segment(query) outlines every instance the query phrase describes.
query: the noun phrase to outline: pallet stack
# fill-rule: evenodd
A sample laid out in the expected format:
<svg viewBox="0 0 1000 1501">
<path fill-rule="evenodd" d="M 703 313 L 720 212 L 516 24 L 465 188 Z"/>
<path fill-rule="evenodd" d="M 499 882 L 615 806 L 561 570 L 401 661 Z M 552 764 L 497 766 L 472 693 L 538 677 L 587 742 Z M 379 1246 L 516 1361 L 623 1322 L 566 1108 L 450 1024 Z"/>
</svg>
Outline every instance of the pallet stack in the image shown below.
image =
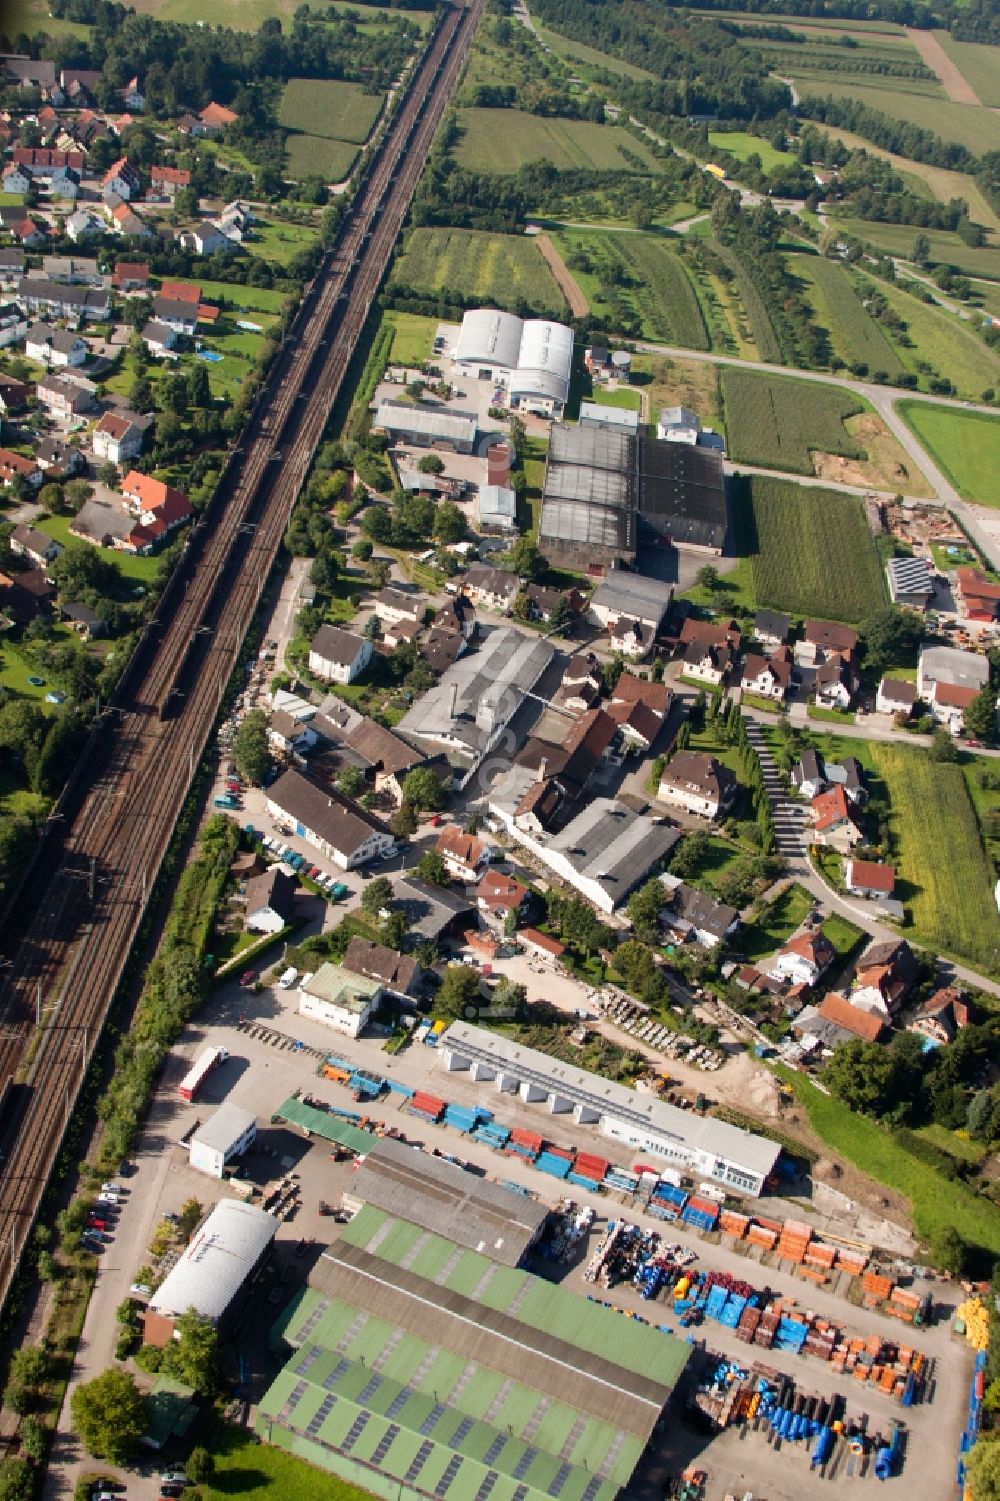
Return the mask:
<svg viewBox="0 0 1000 1501">
<path fill-rule="evenodd" d="M 768 1250 L 772 1249 L 777 1244 L 779 1232 L 778 1228 L 771 1228 L 758 1222 L 752 1222 L 747 1233 L 748 1243 Z"/>
<path fill-rule="evenodd" d="M 806 1223 L 794 1220 L 786 1220 L 781 1227 L 777 1247 L 777 1252 L 780 1258 L 801 1265 L 804 1259 L 812 1237 L 811 1227 Z"/>
<path fill-rule="evenodd" d="M 720 1215 L 719 1222 L 719 1228 L 722 1233 L 731 1237 L 736 1240 L 742 1240 L 747 1234 L 752 1222 L 750 1217 L 727 1210 L 723 1210 Z"/>
<path fill-rule="evenodd" d="M 871 1309 L 888 1300 L 892 1291 L 893 1286 L 892 1279 L 870 1271 L 864 1273 L 862 1277 L 862 1303 L 864 1307 Z"/>
</svg>

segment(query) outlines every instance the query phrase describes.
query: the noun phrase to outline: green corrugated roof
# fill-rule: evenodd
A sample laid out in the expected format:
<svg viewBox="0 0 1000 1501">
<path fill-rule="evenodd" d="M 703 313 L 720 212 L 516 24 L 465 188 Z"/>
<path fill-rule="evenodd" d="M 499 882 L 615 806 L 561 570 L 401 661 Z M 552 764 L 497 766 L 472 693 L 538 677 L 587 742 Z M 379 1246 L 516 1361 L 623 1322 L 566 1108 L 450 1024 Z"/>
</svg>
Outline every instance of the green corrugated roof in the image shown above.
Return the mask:
<svg viewBox="0 0 1000 1501">
<path fill-rule="evenodd" d="M 396 1405 L 391 1420 L 384 1412 L 401 1390 L 399 1384 L 367 1367 L 351 1364 L 337 1381 L 313 1385 L 322 1368 L 319 1359 L 303 1374 L 296 1374 L 291 1361 L 269 1389 L 260 1406 L 257 1425 L 263 1436 L 269 1436 L 271 1424 L 330 1448 L 331 1469 L 337 1466 L 336 1449 L 342 1449 L 360 1415 L 369 1413 L 365 1427 L 348 1454 L 370 1463 L 392 1424 L 400 1428 L 379 1461 L 379 1469 L 401 1482 L 425 1445 L 429 1450 L 412 1483 L 432 1494 L 457 1455 L 463 1461 L 446 1492 L 451 1501 L 472 1501 L 490 1470 L 498 1474 L 490 1495 L 505 1501 L 551 1501 L 551 1489 L 560 1475 L 559 1501 L 599 1501 L 611 1501 L 640 1458 L 643 1445 L 633 1437 L 626 1440 L 609 1466 L 609 1475 L 598 1483 L 593 1468 L 594 1457 L 609 1456 L 619 1434 L 609 1425 L 590 1420 L 581 1433 L 581 1449 L 591 1460 L 591 1469 L 563 1460 L 558 1452 L 546 1452 L 537 1432 L 528 1441 L 504 1431 L 508 1422 L 528 1423 L 538 1403 L 538 1394 L 514 1383 L 502 1409 L 503 1420 L 494 1427 L 477 1422 L 459 1439 L 462 1411 L 447 1408 L 435 1423 L 436 1403 L 432 1393 Z M 383 1377 L 377 1403 L 357 1400 L 379 1374 Z M 278 1416 L 298 1384 L 308 1386 L 283 1422 Z M 327 1414 L 309 1435 L 306 1429 L 323 1406 Z M 564 1418 L 570 1430 L 578 1416 L 567 1408 Z"/>
<path fill-rule="evenodd" d="M 285 1121 L 347 1148 L 359 1155 L 366 1155 L 379 1139 L 372 1133 L 360 1130 L 350 1123 L 293 1097 L 285 1101 L 271 1119 Z"/>
<path fill-rule="evenodd" d="M 379 1237 L 374 1254 L 497 1310 L 507 1312 L 518 1302 L 512 1317 L 639 1375 L 650 1377 L 667 1385 L 676 1385 L 690 1353 L 682 1342 L 656 1328 L 590 1303 L 583 1318 L 579 1295 L 521 1271 L 503 1267 L 478 1252 L 463 1250 L 455 1261 L 455 1243 L 401 1221 L 387 1233 Z M 388 1216 L 366 1205 L 343 1232 L 342 1240 L 367 1249 Z M 442 1269 L 452 1263 L 448 1276 L 441 1278 Z M 414 1257 L 411 1250 L 419 1240 L 420 1246 Z"/>
</svg>

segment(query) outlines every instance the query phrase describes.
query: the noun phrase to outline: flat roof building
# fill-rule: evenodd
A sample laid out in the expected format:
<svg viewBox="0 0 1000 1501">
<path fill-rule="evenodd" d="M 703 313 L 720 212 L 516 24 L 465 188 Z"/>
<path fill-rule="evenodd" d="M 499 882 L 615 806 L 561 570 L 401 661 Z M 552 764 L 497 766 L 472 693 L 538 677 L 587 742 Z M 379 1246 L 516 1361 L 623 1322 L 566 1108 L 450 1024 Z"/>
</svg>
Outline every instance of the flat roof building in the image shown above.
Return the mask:
<svg viewBox="0 0 1000 1501">
<path fill-rule="evenodd" d="M 349 970 L 331 962 L 324 962 L 299 988 L 299 1012 L 352 1037 L 358 1037 L 375 1010 L 381 997 L 383 988 L 380 981 Z"/>
<path fill-rule="evenodd" d="M 552 429 L 546 464 L 539 534 L 545 553 L 555 561 L 580 568 L 607 567 L 635 561 L 637 546 L 669 543 L 678 548 L 719 555 L 723 548 L 728 526 L 722 457 L 718 452 L 674 442 L 648 439 L 616 422 L 583 422 L 577 428 L 558 424 Z M 615 409 L 596 407 L 600 413 Z"/>
<path fill-rule="evenodd" d="M 548 1209 L 535 1200 L 471 1174 L 456 1165 L 388 1138 L 375 1144 L 343 1193 L 344 1207 L 356 1211 L 366 1204 L 438 1234 L 507 1266 L 518 1266 L 539 1238 L 548 1218 Z"/>
<path fill-rule="evenodd" d="M 581 401 L 579 415 L 579 426 L 584 427 L 593 427 L 604 430 L 621 432 L 634 437 L 638 434 L 640 413 L 636 410 L 606 405 L 601 403 Z"/>
<path fill-rule="evenodd" d="M 571 1113 L 579 1124 L 595 1124 L 607 1135 L 642 1153 L 651 1153 L 697 1175 L 707 1176 L 747 1195 L 759 1195 L 780 1154 L 779 1144 L 718 1120 L 694 1115 L 664 1102 L 514 1042 L 500 1034 L 456 1021 L 443 1036 L 440 1044 L 448 1070 L 469 1070 L 475 1081 L 493 1083 L 499 1092 L 518 1093 L 525 1102 L 545 1105 L 552 1114 Z"/>
<path fill-rule="evenodd" d="M 511 408 L 559 418 L 568 399 L 573 350 L 573 330 L 567 326 L 547 319 L 524 319 L 496 309 L 474 309 L 464 315 L 454 358 L 475 379 L 505 379 Z"/>
<path fill-rule="evenodd" d="M 432 1497 L 471 1501 L 612 1501 L 629 1481 L 686 1365 L 690 1350 L 682 1341 L 638 1321 L 630 1321 L 567 1290 L 369 1207 L 364 1209 L 316 1264 L 308 1288 L 283 1316 L 275 1332 L 293 1353 L 260 1404 L 256 1427 L 262 1437 L 393 1501 Z"/>
<path fill-rule="evenodd" d="M 278 1229 L 278 1219 L 259 1208 L 237 1199 L 223 1199 L 218 1203 L 151 1298 L 144 1315 L 144 1341 L 162 1347 L 172 1338 L 175 1318 L 193 1307 L 199 1315 L 221 1325 L 244 1285 L 262 1263 Z"/>
<path fill-rule="evenodd" d="M 634 619 L 647 626 L 654 632 L 658 631 L 670 607 L 673 596 L 673 585 L 665 581 L 620 569 L 613 569 L 598 586 L 591 599 L 590 612 L 593 619 L 602 626 L 614 626 L 620 618 Z"/>
<path fill-rule="evenodd" d="M 227 1101 L 203 1124 L 198 1127 L 189 1142 L 189 1166 L 221 1180 L 226 1164 L 246 1151 L 256 1138 L 256 1119 L 253 1114 Z"/>
</svg>

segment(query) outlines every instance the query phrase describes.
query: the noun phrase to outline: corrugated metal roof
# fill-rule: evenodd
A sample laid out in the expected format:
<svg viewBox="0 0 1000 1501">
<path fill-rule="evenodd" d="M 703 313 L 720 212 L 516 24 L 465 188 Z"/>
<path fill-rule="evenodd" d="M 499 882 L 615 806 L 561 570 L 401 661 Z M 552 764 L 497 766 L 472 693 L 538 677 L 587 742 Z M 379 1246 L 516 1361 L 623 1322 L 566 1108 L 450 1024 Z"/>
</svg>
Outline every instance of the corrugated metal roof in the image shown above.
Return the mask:
<svg viewBox="0 0 1000 1501">
<path fill-rule="evenodd" d="M 381 1140 L 372 1148 L 360 1170 L 352 1178 L 348 1191 L 351 1198 L 373 1206 L 449 1238 L 508 1266 L 516 1266 L 542 1229 L 548 1213 L 544 1205 L 479 1178 L 454 1165 L 390 1140 Z"/>
<path fill-rule="evenodd" d="M 274 1119 L 285 1121 L 322 1138 L 333 1141 L 360 1155 L 367 1153 L 376 1139 L 372 1134 L 354 1127 L 350 1123 L 292 1097 L 275 1112 Z"/>
<path fill-rule="evenodd" d="M 178 1315 L 193 1306 L 202 1316 L 215 1320 L 221 1318 L 279 1229 L 277 1219 L 259 1208 L 236 1199 L 223 1199 L 217 1205 L 160 1287 L 150 1300 L 149 1308 L 166 1316 Z"/>
</svg>

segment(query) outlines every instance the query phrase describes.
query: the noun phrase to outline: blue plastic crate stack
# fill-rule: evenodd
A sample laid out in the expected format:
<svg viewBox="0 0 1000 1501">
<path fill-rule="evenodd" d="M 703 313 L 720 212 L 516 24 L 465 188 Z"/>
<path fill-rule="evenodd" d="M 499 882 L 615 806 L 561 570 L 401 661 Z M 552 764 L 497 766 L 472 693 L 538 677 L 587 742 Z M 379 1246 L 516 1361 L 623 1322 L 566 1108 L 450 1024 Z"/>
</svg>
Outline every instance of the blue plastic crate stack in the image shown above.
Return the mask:
<svg viewBox="0 0 1000 1501">
<path fill-rule="evenodd" d="M 979 1436 L 982 1412 L 982 1402 L 985 1391 L 985 1373 L 988 1356 L 984 1350 L 976 1353 L 974 1369 L 970 1387 L 966 1422 L 961 1435 L 956 1476 L 957 1485 L 964 1488 L 967 1482 L 967 1456 Z"/>
</svg>

